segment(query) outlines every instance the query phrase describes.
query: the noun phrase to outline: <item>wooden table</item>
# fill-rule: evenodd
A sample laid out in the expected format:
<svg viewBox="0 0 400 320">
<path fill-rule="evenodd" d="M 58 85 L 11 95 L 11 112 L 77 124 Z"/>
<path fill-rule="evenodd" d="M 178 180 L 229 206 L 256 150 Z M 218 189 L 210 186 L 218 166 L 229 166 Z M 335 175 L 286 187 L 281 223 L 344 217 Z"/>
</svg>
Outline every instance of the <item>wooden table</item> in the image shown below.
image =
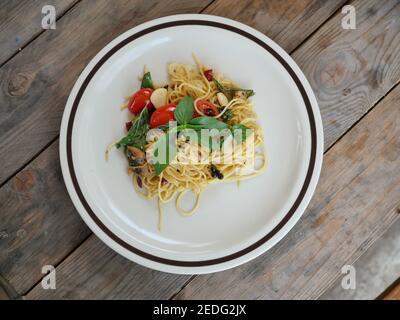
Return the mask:
<svg viewBox="0 0 400 320">
<path fill-rule="evenodd" d="M 29 299 L 52 298 L 68 298 L 191 299 L 195 298 L 298 299 L 314 299 L 320 296 L 341 276 L 341 266 L 355 262 L 400 216 L 400 64 L 400 0 L 329 0 L 268 1 L 190 0 L 136 1 L 76 0 L 9 0 L 0 2 L 0 82 L 0 274 L 19 296 Z M 219 273 L 197 276 L 176 275 L 153 271 L 124 259 L 106 246 L 88 229 L 76 211 L 66 191 L 60 169 L 58 150 L 58 136 L 62 113 L 71 88 L 79 74 L 91 58 L 114 37 L 147 20 L 177 13 L 204 13 L 228 17 L 245 23 L 263 32 L 290 53 L 309 79 L 318 100 L 324 124 L 325 152 L 322 174 L 315 194 L 305 214 L 289 234 L 275 247 L 255 260 L 233 269 Z M 54 4 L 57 14 L 56 30 L 44 30 L 41 26 L 41 7 L 46 4 Z M 43 265 L 56 266 L 57 290 L 43 290 L 41 284 Z M 356 30 L 344 30 L 340 24 L 344 15 L 340 10 L 347 3 L 356 8 Z"/>
</svg>

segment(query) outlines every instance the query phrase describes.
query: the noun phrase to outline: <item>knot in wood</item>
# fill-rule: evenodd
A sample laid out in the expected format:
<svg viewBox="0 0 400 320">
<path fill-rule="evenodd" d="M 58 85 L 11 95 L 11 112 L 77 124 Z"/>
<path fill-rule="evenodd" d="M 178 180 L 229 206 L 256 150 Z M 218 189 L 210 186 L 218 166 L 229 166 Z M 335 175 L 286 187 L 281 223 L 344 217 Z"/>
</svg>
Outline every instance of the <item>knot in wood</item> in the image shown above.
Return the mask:
<svg viewBox="0 0 400 320">
<path fill-rule="evenodd" d="M 33 79 L 30 75 L 23 73 L 18 73 L 13 75 L 12 75 L 9 81 L 8 86 L 8 91 L 11 96 L 22 96 L 26 94 L 26 93 L 29 89 Z"/>
</svg>

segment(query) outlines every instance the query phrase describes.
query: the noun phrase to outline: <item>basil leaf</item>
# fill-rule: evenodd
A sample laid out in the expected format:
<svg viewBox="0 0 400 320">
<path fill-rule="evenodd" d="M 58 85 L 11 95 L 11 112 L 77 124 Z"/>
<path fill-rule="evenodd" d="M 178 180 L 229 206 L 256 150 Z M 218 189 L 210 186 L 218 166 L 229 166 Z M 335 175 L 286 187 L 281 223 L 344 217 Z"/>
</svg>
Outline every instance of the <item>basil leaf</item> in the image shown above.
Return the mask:
<svg viewBox="0 0 400 320">
<path fill-rule="evenodd" d="M 176 157 L 177 151 L 175 142 L 171 144 L 172 135 L 174 135 L 173 139 L 175 139 L 176 135 L 175 131 L 174 133 L 169 132 L 159 138 L 155 144 L 154 151 L 154 156 L 160 157 L 160 156 L 166 161 L 159 162 L 158 160 L 154 165 L 156 175 L 160 175 L 168 166 L 172 160 Z M 163 151 L 166 153 L 164 155 L 160 155 L 161 154 L 159 153 Z"/>
<path fill-rule="evenodd" d="M 194 111 L 194 106 L 192 97 L 188 96 L 184 96 L 180 101 L 176 107 L 174 114 L 175 119 L 177 120 L 179 124 L 185 124 L 189 122 L 192 119 Z"/>
<path fill-rule="evenodd" d="M 147 108 L 145 107 L 141 112 L 138 117 L 135 121 L 125 137 L 120 140 L 116 145 L 117 148 L 120 148 L 122 146 L 135 146 L 143 151 L 146 143 L 146 134 L 149 129 L 149 113 Z"/>
<path fill-rule="evenodd" d="M 244 93 L 245 98 L 248 98 L 256 94 L 255 93 L 252 89 L 244 89 L 238 88 L 224 87 L 219 81 L 214 78 L 213 80 L 216 85 L 218 90 L 224 94 L 228 99 L 229 101 L 232 100 L 235 94 L 235 93 L 240 91 Z"/>
<path fill-rule="evenodd" d="M 229 127 L 227 124 L 223 122 L 216 119 L 217 118 L 202 116 L 204 117 L 200 117 L 194 118 L 189 122 L 188 127 L 188 128 L 199 129 L 217 129 L 221 130 Z"/>
<path fill-rule="evenodd" d="M 250 136 L 250 132 L 247 130 L 251 130 L 251 129 L 242 124 L 236 124 L 232 126 L 231 127 L 231 131 L 233 136 L 238 143 L 240 143 L 245 142 L 248 137 Z M 242 132 L 240 136 L 240 134 L 236 134 L 235 136 L 234 132 L 237 130 L 241 130 Z"/>
<path fill-rule="evenodd" d="M 169 164 L 163 164 L 163 165 L 158 163 L 157 162 L 154 166 L 157 177 L 158 176 L 163 172 L 168 165 Z"/>
<path fill-rule="evenodd" d="M 154 89 L 154 87 L 150 72 L 146 72 L 143 76 L 141 84 L 141 88 L 149 88 Z"/>
</svg>

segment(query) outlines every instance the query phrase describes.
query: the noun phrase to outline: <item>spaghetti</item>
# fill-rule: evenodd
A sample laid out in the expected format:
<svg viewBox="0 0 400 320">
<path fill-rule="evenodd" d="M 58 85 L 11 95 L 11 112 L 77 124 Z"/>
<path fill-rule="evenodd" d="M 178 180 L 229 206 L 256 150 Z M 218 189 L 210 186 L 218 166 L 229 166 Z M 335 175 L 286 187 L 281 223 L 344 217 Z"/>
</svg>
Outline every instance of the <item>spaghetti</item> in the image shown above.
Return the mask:
<svg viewBox="0 0 400 320">
<path fill-rule="evenodd" d="M 262 130 L 258 123 L 256 114 L 250 101 L 250 97 L 254 91 L 241 89 L 233 82 L 205 67 L 194 57 L 196 66 L 174 63 L 168 64 L 169 83 L 165 86 L 155 87 L 149 72 L 145 69 L 141 89 L 129 97 L 124 106 L 137 116 L 127 124 L 128 135 L 113 145 L 122 147 L 128 159 L 128 173 L 133 175 L 135 190 L 146 199 L 158 198 L 159 211 L 159 229 L 162 223 L 162 206 L 175 198 L 176 210 L 185 216 L 190 216 L 198 209 L 202 192 L 210 183 L 232 182 L 252 178 L 262 173 L 266 168 L 266 158 Z M 163 137 L 171 135 L 175 145 L 173 154 L 166 165 L 152 162 Z M 207 146 L 200 142 L 200 129 L 214 129 L 217 134 L 207 141 L 213 142 L 217 138 L 216 147 Z M 195 196 L 195 202 L 192 208 L 186 209 L 182 207 L 183 196 L 190 190 Z M 189 138 L 183 133 L 187 128 L 198 134 L 199 140 Z M 225 135 L 238 128 L 241 140 L 236 140 L 237 135 Z M 177 126 L 175 130 L 169 128 L 170 121 L 175 122 Z"/>
</svg>

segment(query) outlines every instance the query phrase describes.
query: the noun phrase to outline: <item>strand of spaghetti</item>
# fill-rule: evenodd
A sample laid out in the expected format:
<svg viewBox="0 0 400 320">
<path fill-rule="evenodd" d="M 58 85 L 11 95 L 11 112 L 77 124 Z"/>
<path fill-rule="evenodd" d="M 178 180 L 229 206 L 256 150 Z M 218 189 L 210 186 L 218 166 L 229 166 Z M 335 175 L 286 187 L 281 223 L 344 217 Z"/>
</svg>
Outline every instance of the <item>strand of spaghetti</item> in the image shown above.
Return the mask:
<svg viewBox="0 0 400 320">
<path fill-rule="evenodd" d="M 178 86 L 178 90 L 179 88 L 180 90 L 185 86 L 193 89 L 194 90 L 200 91 L 204 91 L 203 89 L 190 84 L 186 82 L 183 83 Z"/>
<path fill-rule="evenodd" d="M 161 231 L 163 223 L 164 212 L 163 209 L 162 204 L 160 198 L 159 198 L 157 202 L 158 206 L 159 217 L 158 226 L 158 230 Z"/>
<path fill-rule="evenodd" d="M 226 110 L 231 109 L 232 109 L 234 105 L 240 103 L 240 100 L 238 99 L 232 99 L 223 109 L 218 115 L 214 116 L 214 118 L 218 118 L 222 116 L 226 111 Z"/>
<path fill-rule="evenodd" d="M 134 175 L 133 178 L 132 176 L 133 180 L 134 188 L 137 193 L 141 198 L 146 200 L 150 199 L 149 193 L 144 193 L 138 185 L 137 178 L 136 180 Z"/>
<path fill-rule="evenodd" d="M 196 64 L 200 74 L 204 82 L 207 86 L 207 93 L 202 96 L 198 97 L 194 102 L 194 107 L 197 113 L 201 115 L 201 116 L 205 116 L 205 114 L 198 109 L 197 104 L 198 101 L 207 97 L 209 94 L 211 90 L 211 87 L 209 82 L 207 78 L 205 77 L 203 67 L 202 65 L 194 53 L 192 53 L 193 58 Z"/>
<path fill-rule="evenodd" d="M 105 154 L 105 159 L 107 162 L 109 158 L 109 154 L 112 148 L 116 145 L 118 141 L 116 141 L 114 142 L 109 144 L 106 149 Z"/>
<path fill-rule="evenodd" d="M 176 207 L 178 212 L 184 216 L 189 216 L 193 215 L 196 210 L 198 209 L 200 202 L 200 200 L 201 192 L 197 193 L 194 193 L 196 198 L 195 202 L 193 206 L 190 210 L 186 210 L 181 207 L 181 202 L 183 195 L 187 193 L 190 190 L 185 190 L 181 192 L 180 192 L 176 198 Z"/>
<path fill-rule="evenodd" d="M 203 71 L 203 66 L 198 59 L 194 53 L 192 53 L 193 58 L 195 62 L 203 80 L 207 87 L 207 93 L 203 96 L 200 98 L 205 98 L 210 93 L 211 89 L 210 83 L 206 77 Z"/>
</svg>

